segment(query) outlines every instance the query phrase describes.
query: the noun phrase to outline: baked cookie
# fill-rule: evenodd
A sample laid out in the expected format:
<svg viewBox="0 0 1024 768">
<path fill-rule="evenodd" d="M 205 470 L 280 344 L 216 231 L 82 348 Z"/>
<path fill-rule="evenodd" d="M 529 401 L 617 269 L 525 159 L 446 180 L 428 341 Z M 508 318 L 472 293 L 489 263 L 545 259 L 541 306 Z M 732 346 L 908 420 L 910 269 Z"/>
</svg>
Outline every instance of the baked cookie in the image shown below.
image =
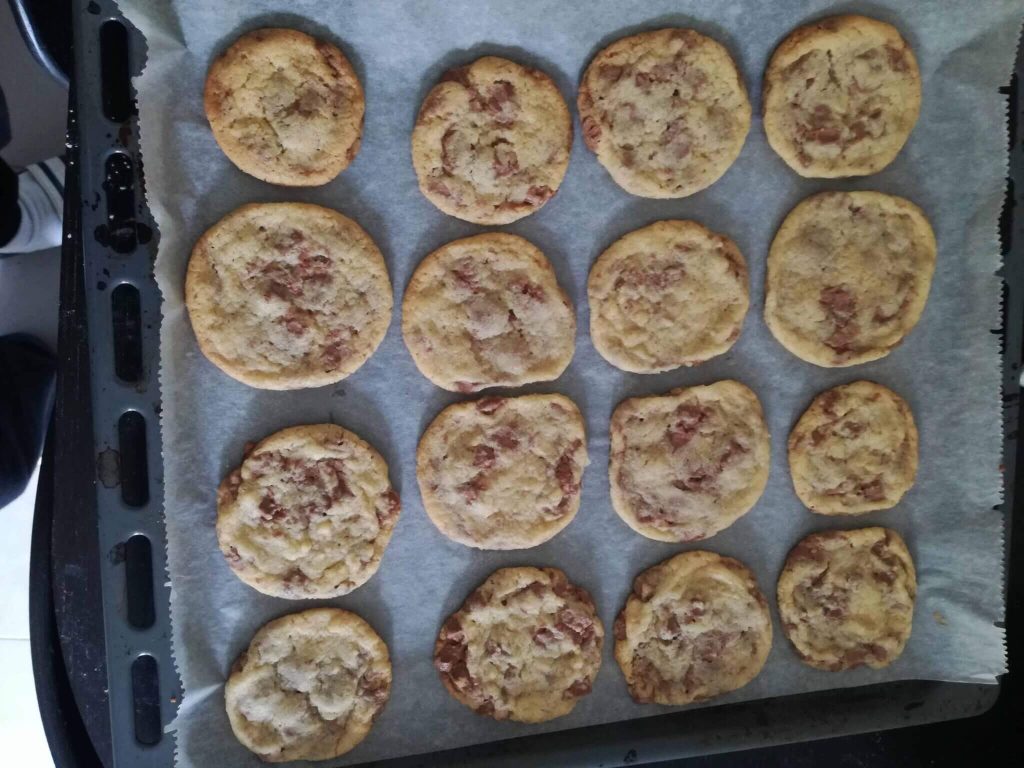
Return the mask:
<svg viewBox="0 0 1024 768">
<path fill-rule="evenodd" d="M 859 381 L 828 390 L 816 397 L 791 432 L 788 443 L 788 459 L 795 490 L 801 501 L 812 511 L 822 514 L 857 514 L 894 507 L 914 483 L 918 464 L 918 434 L 910 408 L 904 400 L 886 387 L 867 381 Z"/>
<path fill-rule="evenodd" d="M 778 46 L 769 63 L 764 77 L 763 94 L 764 125 L 769 144 L 791 168 L 804 177 L 831 178 L 867 175 L 878 172 L 891 163 L 906 142 L 918 118 L 921 102 L 921 79 L 914 53 L 895 28 L 881 21 L 857 15 L 834 16 L 796 29 Z"/>
<path fill-rule="evenodd" d="M 765 321 L 777 340 L 793 354 L 808 362 L 825 367 L 845 367 L 885 357 L 917 323 L 928 296 L 936 259 L 936 242 L 931 226 L 923 212 L 909 200 L 876 192 L 824 192 L 805 199 L 788 214 L 774 238 L 767 261 Z"/>
<path fill-rule="evenodd" d="M 335 597 L 350 592 L 368 580 L 377 570 L 400 512 L 400 502 L 388 479 L 388 468 L 380 455 L 359 437 L 333 423 L 285 428 L 248 449 L 241 465 L 227 476 L 218 490 L 217 534 L 220 547 L 238 578 L 265 594 L 294 599 Z"/>
<path fill-rule="evenodd" d="M 556 568 L 519 567 L 498 569 L 466 599 L 461 608 L 444 622 L 435 645 L 434 662 L 444 686 L 455 699 L 482 715 L 528 723 L 542 722 L 570 713 L 579 697 L 589 694 L 600 665 L 604 630 L 588 592 L 568 582 L 564 573 Z"/>
<path fill-rule="evenodd" d="M 616 409 L 611 418 L 609 479 L 612 504 L 619 516 L 638 533 L 658 541 L 685 542 L 707 538 L 731 525 L 754 505 L 764 490 L 768 478 L 770 449 L 769 433 L 758 397 L 747 387 L 737 381 L 725 380 L 708 385 L 676 389 L 664 395 L 625 399 Z"/>
<path fill-rule="evenodd" d="M 557 191 L 567 170 L 573 134 L 570 114 L 557 87 L 545 73 L 491 55 L 446 73 L 423 101 L 412 135 L 412 158 L 421 191 L 440 210 L 459 219 L 480 224 L 505 224 L 522 218 L 541 208 Z"/>
<path fill-rule="evenodd" d="M 403 338 L 420 372 L 441 388 L 467 393 L 494 386 L 514 386 L 557 378 L 567 367 L 573 354 L 576 328 L 573 305 L 559 285 L 550 263 L 541 251 L 524 238 L 504 233 L 487 233 L 450 242 L 424 258 L 409 282 L 403 302 L 402 323 Z"/>
<path fill-rule="evenodd" d="M 598 53 L 584 73 L 577 98 L 584 141 L 619 186 L 632 194 L 649 198 L 679 198 L 691 195 L 715 183 L 738 157 L 750 127 L 751 109 L 743 81 L 731 56 L 721 44 L 693 30 L 669 28 L 621 38 Z"/>
<path fill-rule="evenodd" d="M 592 340 L 599 353 L 617 368 L 638 373 L 653 373 L 701 363 L 730 349 L 738 337 L 749 305 L 748 278 L 745 260 L 733 241 L 691 221 L 660 221 L 629 233 L 614 243 L 594 262 L 588 282 Z"/>
<path fill-rule="evenodd" d="M 192 252 L 185 283 L 185 302 L 200 349 L 208 359 L 231 377 L 256 388 L 279 390 L 321 386 L 337 382 L 357 370 L 379 346 L 390 323 L 393 302 L 391 284 L 382 255 L 368 234 L 354 221 L 330 209 L 303 203 L 245 204 L 219 221 L 200 238 Z"/>
<path fill-rule="evenodd" d="M 622 670 L 632 697 L 639 703 L 682 705 L 708 698 L 740 688 L 755 678 L 763 667 L 771 647 L 772 627 L 768 606 L 750 570 L 737 560 L 706 551 L 681 553 L 641 573 L 634 581 L 633 590 L 614 624 L 615 657 Z"/>
<path fill-rule="evenodd" d="M 582 474 L 588 460 L 583 418 L 574 402 L 558 394 L 535 394 L 509 398 L 489 397 L 473 402 L 456 403 L 442 411 L 424 433 L 417 450 L 417 478 L 426 511 L 440 531 L 456 542 L 483 549 L 517 549 L 535 546 L 553 537 L 571 522 L 579 509 Z"/>
<path fill-rule="evenodd" d="M 291 186 L 314 186 L 329 182 L 352 162 L 360 146 L 365 105 L 362 87 L 348 60 L 337 47 L 293 29 L 268 28 L 255 30 L 240 37 L 212 63 L 205 84 L 204 107 L 217 144 L 239 169 L 265 182 Z"/>
<path fill-rule="evenodd" d="M 831 671 L 844 670 L 865 664 L 875 669 L 888 666 L 901 654 L 910 635 L 916 590 L 916 578 L 912 559 L 902 538 L 894 531 L 879 526 L 856 530 L 819 532 L 804 538 L 790 552 L 778 581 L 778 606 L 784 630 L 800 658 L 810 666 Z"/>
<path fill-rule="evenodd" d="M 365 738 L 388 699 L 393 675 L 387 647 L 371 626 L 354 613 L 334 608 L 316 608 L 281 617 L 263 626 L 254 636 L 247 650 L 236 659 L 225 687 L 225 703 L 232 730 L 242 744 L 266 762 L 330 759 L 351 750 Z"/>
</svg>

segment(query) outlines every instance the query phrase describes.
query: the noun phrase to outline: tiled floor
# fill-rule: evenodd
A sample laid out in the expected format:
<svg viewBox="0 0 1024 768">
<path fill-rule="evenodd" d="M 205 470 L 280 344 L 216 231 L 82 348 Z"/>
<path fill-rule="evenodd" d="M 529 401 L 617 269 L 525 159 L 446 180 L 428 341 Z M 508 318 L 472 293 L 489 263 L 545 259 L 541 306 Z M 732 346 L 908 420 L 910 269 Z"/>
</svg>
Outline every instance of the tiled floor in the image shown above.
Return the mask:
<svg viewBox="0 0 1024 768">
<path fill-rule="evenodd" d="M 37 707 L 30 655 L 28 615 L 28 571 L 31 529 L 37 479 L 33 477 L 24 495 L 0 511 L 0 626 L 0 739 L 5 757 L 0 764 L 33 768 L 50 768 L 53 764 L 45 739 Z M 11 116 L 13 140 L 2 152 L 4 159 L 15 168 L 58 154 L 63 148 L 67 95 L 36 63 L 22 43 L 7 2 L 0 2 L 0 83 Z M 53 350 L 56 345 L 58 306 L 59 251 L 55 250 L 0 259 L 0 335 L 18 331 L 32 334 Z"/>
<path fill-rule="evenodd" d="M 31 768 L 54 766 L 44 735 L 36 702 L 29 643 L 28 610 L 28 578 L 29 546 L 37 476 L 33 476 L 28 489 L 21 497 L 0 511 L 4 526 L 4 535 L 0 539 L 0 662 L 0 677 L 3 681 L 4 696 L 0 696 L 0 744 L 11 745 L 18 764 Z"/>
<path fill-rule="evenodd" d="M 36 700 L 29 645 L 28 600 L 28 577 L 30 540 L 38 472 L 32 478 L 22 496 L 0 511 L 3 533 L 0 537 L 0 677 L 3 694 L 0 698 L 0 744 L 12 745 L 16 764 L 28 768 L 49 768 L 53 763 L 43 732 Z M 16 331 L 33 334 L 51 349 L 55 349 L 58 308 L 59 250 L 0 258 L 0 336 Z"/>
</svg>

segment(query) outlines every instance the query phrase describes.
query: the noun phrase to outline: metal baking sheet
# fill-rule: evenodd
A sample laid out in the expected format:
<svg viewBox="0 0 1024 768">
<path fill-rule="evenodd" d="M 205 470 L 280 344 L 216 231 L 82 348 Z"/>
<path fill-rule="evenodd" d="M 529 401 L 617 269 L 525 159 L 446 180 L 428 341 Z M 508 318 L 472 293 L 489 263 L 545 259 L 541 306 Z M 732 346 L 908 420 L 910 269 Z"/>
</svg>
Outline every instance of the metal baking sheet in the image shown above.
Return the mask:
<svg viewBox="0 0 1024 768">
<path fill-rule="evenodd" d="M 984 29 L 964 29 L 962 16 L 937 14 L 938 22 L 911 9 L 878 9 L 876 14 L 895 21 L 914 44 L 925 74 L 925 111 L 922 117 L 939 121 L 923 140 L 921 126 L 894 167 L 869 180 L 817 183 L 799 181 L 767 150 L 757 121 L 739 162 L 725 179 L 702 195 L 683 201 L 640 201 L 618 191 L 577 141 L 563 192 L 543 212 L 509 228 L 534 240 L 551 256 L 561 280 L 579 298 L 590 262 L 616 235 L 660 217 L 693 217 L 736 238 L 751 264 L 756 308 L 763 274 L 764 250 L 781 216 L 803 195 L 821 188 L 880 188 L 916 199 L 932 216 L 941 244 L 940 273 L 922 325 L 902 348 L 887 360 L 846 372 L 819 371 L 790 358 L 768 337 L 755 307 L 737 349 L 727 357 L 693 370 L 642 378 L 619 373 L 596 359 L 587 339 L 585 303 L 578 300 L 577 356 L 568 374 L 550 387 L 576 397 L 590 421 L 592 465 L 585 479 L 583 511 L 593 517 L 587 533 L 579 529 L 582 518 L 546 547 L 519 555 L 469 553 L 439 538 L 421 513 L 410 462 L 401 459 L 410 456 L 421 428 L 442 405 L 456 398 L 434 389 L 418 375 L 402 348 L 394 325 L 384 347 L 365 369 L 339 387 L 281 396 L 253 392 L 218 376 L 200 357 L 181 328 L 180 281 L 191 238 L 242 200 L 305 199 L 336 207 L 360 220 L 383 246 L 398 294 L 419 257 L 446 240 L 478 230 L 442 216 L 421 200 L 407 164 L 407 129 L 425 91 L 445 67 L 494 51 L 547 69 L 571 101 L 575 79 L 599 45 L 637 28 L 676 24 L 693 26 L 724 40 L 741 63 L 756 109 L 760 70 L 770 49 L 793 26 L 815 16 L 819 5 L 803 5 L 771 24 L 757 23 L 751 15 L 722 10 L 713 24 L 694 20 L 700 16 L 665 15 L 666 4 L 648 3 L 616 11 L 631 20 L 604 18 L 599 10 L 586 24 L 567 9 L 546 15 L 550 30 L 534 29 L 535 22 L 504 18 L 513 4 L 489 3 L 480 19 L 446 19 L 436 7 L 429 22 L 416 12 L 422 4 L 402 5 L 403 19 L 382 19 L 359 3 L 350 4 L 360 13 L 322 26 L 307 19 L 328 21 L 309 7 L 306 17 L 261 15 L 249 5 L 242 16 L 240 8 L 196 11 L 189 21 L 177 17 L 178 26 L 160 26 L 173 18 L 132 17 L 150 32 L 150 61 L 177 85 L 165 94 L 181 102 L 177 120 L 151 126 L 184 154 L 146 155 L 149 189 L 164 241 L 158 273 L 164 282 L 165 307 L 164 377 L 170 367 L 167 339 L 188 370 L 176 370 L 168 399 L 182 402 L 183 414 L 197 408 L 207 428 L 191 438 L 202 443 L 206 470 L 197 475 L 210 489 L 193 486 L 183 498 L 169 504 L 168 524 L 173 529 L 174 515 L 197 531 L 198 551 L 212 533 L 212 488 L 237 458 L 242 442 L 289 423 L 331 418 L 359 431 L 379 447 L 392 464 L 392 477 L 403 492 L 406 511 L 379 578 L 391 567 L 417 570 L 419 545 L 428 544 L 442 568 L 429 565 L 416 571 L 424 590 L 411 601 L 397 584 L 372 584 L 336 603 L 359 610 L 378 626 L 396 651 L 396 642 L 425 643 L 441 619 L 489 570 L 513 562 L 568 564 L 570 576 L 602 595 L 598 607 L 609 622 L 635 572 L 679 549 L 639 540 L 620 525 L 607 506 L 605 463 L 607 422 L 611 407 L 622 397 L 733 375 L 752 384 L 766 403 L 776 447 L 772 485 L 760 505 L 736 527 L 704 544 L 753 564 L 767 592 L 787 547 L 811 527 L 825 527 L 801 510 L 788 487 L 783 453 L 778 450 L 798 412 L 816 390 L 858 376 L 878 378 L 909 397 L 920 422 L 934 414 L 930 444 L 942 452 L 942 467 L 923 468 L 919 488 L 930 477 L 943 485 L 948 506 L 977 510 L 971 533 L 994 533 L 993 562 L 1000 559 L 998 530 L 1002 524 L 982 516 L 998 500 L 997 464 L 985 465 L 977 444 L 960 441 L 959 453 L 942 443 L 942 422 L 950 413 L 938 406 L 929 389 L 942 381 L 946 403 L 988 408 L 989 427 L 996 423 L 997 358 L 980 331 L 996 325 L 995 312 L 984 313 L 984 296 L 995 297 L 998 282 L 986 279 L 997 263 L 994 223 L 1001 194 L 994 185 L 1002 142 L 1000 119 L 993 123 L 981 116 L 1003 114 L 994 95 L 1001 74 L 1006 81 L 1019 19 L 1011 4 L 994 6 L 994 14 L 1005 14 L 1012 29 L 1001 32 L 995 16 L 975 19 Z M 218 50 L 241 30 L 269 23 L 293 25 L 340 42 L 352 57 L 366 85 L 369 107 L 365 146 L 356 165 L 335 183 L 317 191 L 282 191 L 244 177 L 221 157 L 206 133 L 198 96 L 210 51 Z M 210 725 L 225 724 L 217 692 L 231 658 L 242 648 L 254 628 L 270 617 L 300 606 L 274 601 L 224 585 L 230 600 L 215 607 L 230 619 L 239 618 L 229 641 L 218 646 L 207 630 L 206 685 L 190 686 L 187 668 L 182 668 L 188 693 L 180 726 L 187 730 L 187 717 L 208 708 L 203 730 L 233 758 L 245 760 L 231 736 Z M 979 604 L 968 573 L 968 584 L 939 567 L 937 557 L 932 594 L 923 585 L 912 647 L 899 664 L 907 663 L 915 643 L 920 646 L 927 601 L 970 602 L 979 614 L 972 619 L 991 629 L 992 616 L 1001 614 L 1000 578 Z M 931 551 L 929 500 L 941 498 L 939 491 L 867 520 L 893 525 L 907 535 L 920 565 L 929 550 L 936 554 L 958 543 L 955 536 Z M 379 740 L 395 742 L 385 723 L 395 715 L 402 689 L 432 698 L 437 687 L 428 660 L 410 657 L 404 683 L 396 680 L 395 696 L 375 732 Z M 794 690 L 789 653 L 780 637 L 763 677 L 739 694 L 722 700 L 747 698 Z M 968 339 L 964 351 L 952 354 L 954 376 L 929 351 L 956 317 L 952 335 Z M 413 634 L 386 616 L 411 619 L 406 607 L 436 596 L 428 631 Z M 591 552 L 596 545 L 613 544 L 624 567 L 586 568 L 573 552 Z M 974 146 L 957 141 L 948 131 L 947 111 L 977 115 Z M 401 77 L 387 61 L 371 62 L 369 51 L 375 47 L 409 53 L 403 66 L 420 67 L 416 77 Z M 626 694 L 608 658 L 593 697 L 620 699 Z M 415 29 L 448 29 L 447 41 L 396 46 L 395 36 Z M 379 384 L 384 381 L 417 404 L 417 413 L 397 417 Z M 597 722 L 595 701 L 585 700 L 571 718 L 549 724 L 549 729 Z M 479 723 L 463 723 L 456 704 L 440 700 L 425 707 L 440 706 L 463 737 Z M 538 731 L 497 724 L 481 741 Z M 881 676 L 855 673 L 843 681 L 853 685 L 901 676 L 896 667 Z M 143 107 L 143 153 L 157 145 L 148 141 L 146 80 L 140 86 Z M 946 186 L 935 189 L 923 182 L 941 159 Z M 185 629 L 176 625 L 179 662 L 198 649 L 190 636 L 189 643 L 180 643 Z M 991 680 L 1003 660 L 981 665 L 967 676 Z M 171 576 L 177 567 L 194 571 L 201 558 L 184 558 L 176 565 L 171 531 Z M 585 29 L 590 42 L 582 48 L 566 39 L 566 31 Z M 955 643 L 945 649 L 964 661 L 976 648 Z M 954 299 L 965 283 L 966 313 L 938 297 Z M 961 466 L 980 483 L 955 482 L 951 470 Z M 187 580 L 175 579 L 173 600 L 178 612 Z M 183 489 L 171 486 L 176 457 L 168 456 L 169 499 Z M 206 52 L 194 36 L 196 28 L 210 29 Z M 233 423 L 211 421 L 209 417 L 230 408 Z M 943 271 L 950 260 L 969 252 L 970 260 Z M 650 713 L 625 701 L 630 718 Z M 956 211 L 954 217 L 935 220 L 944 204 Z M 511 36 L 531 41 L 521 49 L 509 48 Z M 185 518 L 185 511 L 206 509 L 204 518 Z M 762 363 L 762 353 L 775 360 L 777 371 Z M 178 430 L 188 433 L 194 424 L 179 419 Z M 351 760 L 375 756 L 364 747 Z M 947 46 L 936 42 L 946 32 L 954 37 Z M 992 577 L 980 567 L 977 585 Z M 832 687 L 836 676 L 827 676 L 819 685 Z M 195 101 L 178 97 L 191 87 Z M 772 514 L 790 523 L 780 530 Z M 370 150 L 374 125 L 380 141 Z M 982 634 L 1000 643 L 999 631 Z M 436 574 L 446 588 L 429 583 Z M 950 653 L 939 654 L 938 662 L 950 661 Z M 153 184 L 153 167 L 163 179 Z M 182 166 L 178 173 L 165 174 L 172 166 Z M 201 620 L 187 631 L 202 631 Z M 919 675 L 905 666 L 902 675 Z"/>
</svg>

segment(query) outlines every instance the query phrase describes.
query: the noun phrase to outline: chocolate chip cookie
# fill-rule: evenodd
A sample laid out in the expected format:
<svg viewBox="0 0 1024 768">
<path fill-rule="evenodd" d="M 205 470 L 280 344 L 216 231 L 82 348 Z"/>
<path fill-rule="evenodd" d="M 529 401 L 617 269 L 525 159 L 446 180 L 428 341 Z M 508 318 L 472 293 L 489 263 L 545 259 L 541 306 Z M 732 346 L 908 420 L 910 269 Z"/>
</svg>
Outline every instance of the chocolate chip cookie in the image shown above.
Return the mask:
<svg viewBox="0 0 1024 768">
<path fill-rule="evenodd" d="M 582 474 L 588 461 L 583 418 L 573 401 L 558 394 L 536 394 L 508 398 L 492 397 L 451 405 L 439 414 L 424 433 L 417 452 L 417 478 L 426 511 L 439 530 L 454 541 L 482 549 L 516 549 L 532 547 L 550 539 L 572 521 L 579 509 Z"/>
<path fill-rule="evenodd" d="M 770 449 L 768 430 L 758 397 L 740 382 L 725 380 L 710 385 L 676 389 L 664 395 L 626 399 L 615 410 L 611 419 L 609 477 L 613 507 L 620 517 L 638 533 L 658 541 L 683 542 L 704 539 L 726 528 L 751 509 L 764 490 L 768 478 Z"/>
<path fill-rule="evenodd" d="M 614 624 L 615 654 L 633 698 L 640 703 L 682 705 L 712 697 L 743 687 L 758 675 L 768 656 L 772 640 L 772 625 L 768 606 L 750 570 L 737 560 L 706 551 L 693 551 L 677 555 L 641 573 L 634 581 L 633 590 Z"/>
<path fill-rule="evenodd" d="M 831 389 L 818 395 L 790 433 L 788 457 L 791 475 L 797 495 L 810 510 L 822 514 L 857 514 L 894 507 L 913 484 L 918 466 L 918 434 L 910 408 L 904 400 L 886 387 L 869 381 L 859 381 Z"/>
<path fill-rule="evenodd" d="M 391 286 L 384 258 L 368 234 L 357 223 L 333 210 L 299 202 L 244 205 L 217 222 L 196 243 L 189 263 L 185 285 L 185 301 L 201 352 L 226 374 L 253 387 L 279 390 L 321 386 L 339 381 L 357 370 L 374 352 L 383 339 L 390 322 L 393 303 Z"/>
<path fill-rule="evenodd" d="M 810 666 L 831 671 L 838 671 L 864 665 L 877 669 L 888 666 L 902 653 L 911 633 L 916 587 L 915 569 L 908 549 L 899 534 L 887 528 L 873 527 L 856 530 L 836 530 L 813 534 L 800 541 L 790 552 L 778 581 L 778 606 L 784 630 L 800 658 Z"/>
<path fill-rule="evenodd" d="M 573 133 L 569 112 L 557 87 L 545 73 L 502 58 L 488 56 L 446 73 L 440 82 L 431 90 L 420 109 L 412 137 L 412 158 L 421 191 L 434 205 L 447 214 L 478 224 L 505 224 L 536 212 L 558 191 L 568 165 Z"/>
<path fill-rule="evenodd" d="M 248 449 L 241 465 L 227 476 L 218 490 L 217 534 L 221 550 L 238 578 L 265 594 L 294 599 L 331 597 L 346 594 L 367 581 L 377 570 L 400 512 L 400 499 L 388 480 L 388 469 L 382 457 L 358 436 L 332 423 L 283 429 Z"/>
<path fill-rule="evenodd" d="M 693 194 L 715 183 L 737 159 L 750 127 L 751 109 L 743 81 L 731 56 L 721 44 L 691 29 L 669 28 L 637 34 L 616 41 L 597 54 L 583 75 L 577 98 L 583 139 L 618 185 L 631 194 L 651 198 L 682 198 Z"/>
<path fill-rule="evenodd" d="M 936 260 L 936 240 L 929 221 L 916 205 L 902 198 L 876 192 L 858 191 L 854 192 L 824 192 L 805 199 L 788 214 L 772 242 L 767 262 L 765 321 L 777 340 L 795 355 L 808 362 L 825 367 L 845 367 L 885 357 L 918 323 L 929 293 Z"/>
<path fill-rule="evenodd" d="M 535 724 L 568 714 L 581 696 L 588 695 L 600 666 L 604 630 L 588 592 L 568 582 L 564 572 L 554 568 L 517 567 L 498 569 L 466 599 L 461 608 L 444 622 L 435 645 L 434 662 L 443 683 L 452 696 L 481 715 Z"/>
<path fill-rule="evenodd" d="M 389 697 L 393 672 L 387 647 L 370 625 L 354 613 L 334 608 L 317 608 L 281 617 L 263 626 L 233 665 L 225 687 L 225 705 L 232 729 L 239 741 L 264 761 L 326 760 L 351 751 L 366 737 Z"/>
<path fill-rule="evenodd" d="M 796 29 L 776 48 L 765 73 L 763 91 L 764 124 L 769 144 L 792 169 L 802 176 L 824 178 L 859 176 L 876 173 L 891 163 L 902 149 L 918 119 L 921 103 L 921 78 L 913 51 L 895 28 L 887 23 L 859 15 L 834 16 Z"/>
<path fill-rule="evenodd" d="M 513 386 L 558 378 L 568 365 L 574 350 L 576 323 L 572 304 L 559 285 L 550 263 L 541 251 L 522 237 L 503 233 L 489 233 L 453 241 L 427 256 L 412 275 L 403 301 L 402 322 L 403 338 L 419 370 L 438 386 L 451 391 L 474 392 L 486 387 Z"/>
<path fill-rule="evenodd" d="M 243 171 L 264 181 L 289 186 L 322 185 L 335 177 L 351 163 L 359 149 L 365 105 L 362 87 L 347 58 L 333 45 L 292 29 L 264 28 L 243 35 L 212 63 L 207 77 L 204 96 L 205 111 L 217 143 L 233 163 Z"/>
<path fill-rule="evenodd" d="M 698 364 L 729 350 L 739 336 L 749 303 L 746 261 L 732 240 L 709 230 L 695 222 L 672 220 L 658 222 L 629 233 L 614 243 L 595 261 L 588 282 L 592 340 L 597 351 L 617 368 L 638 373 L 653 373 Z"/>
</svg>

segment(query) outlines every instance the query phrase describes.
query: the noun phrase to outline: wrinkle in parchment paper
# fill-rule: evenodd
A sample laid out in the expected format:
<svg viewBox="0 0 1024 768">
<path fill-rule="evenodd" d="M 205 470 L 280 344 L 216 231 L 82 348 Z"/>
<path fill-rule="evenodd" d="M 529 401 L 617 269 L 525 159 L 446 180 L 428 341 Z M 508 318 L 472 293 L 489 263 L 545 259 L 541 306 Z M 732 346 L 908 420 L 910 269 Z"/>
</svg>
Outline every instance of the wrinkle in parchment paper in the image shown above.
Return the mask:
<svg viewBox="0 0 1024 768">
<path fill-rule="evenodd" d="M 789 547 L 812 530 L 883 523 L 902 532 L 915 558 L 920 583 L 912 636 L 903 656 L 888 669 L 827 673 L 800 664 L 776 623 L 775 644 L 758 679 L 715 703 L 909 678 L 991 682 L 1004 670 L 1002 556 L 1000 429 L 998 326 L 999 299 L 997 226 L 1006 168 L 1006 103 L 997 89 L 1008 82 L 1021 20 L 1019 2 L 846 3 L 838 11 L 865 13 L 895 23 L 915 49 L 924 82 L 921 121 L 895 163 L 874 177 L 827 181 L 800 179 L 768 148 L 759 119 L 761 75 L 772 49 L 796 26 L 838 10 L 823 0 L 713 3 L 684 1 L 551 3 L 540 0 L 400 2 L 121 0 L 126 14 L 148 37 L 148 64 L 137 84 L 149 204 L 161 231 L 156 273 L 164 297 L 161 359 L 167 536 L 174 651 L 185 693 L 175 725 L 179 766 L 254 766 L 260 763 L 233 738 L 223 708 L 222 684 L 234 659 L 266 620 L 313 605 L 262 596 L 235 579 L 218 552 L 214 529 L 216 488 L 223 475 L 239 462 L 244 444 L 288 425 L 333 421 L 359 433 L 385 456 L 404 507 L 379 574 L 349 596 L 328 602 L 362 614 L 388 642 L 395 664 L 392 698 L 371 734 L 342 764 L 662 713 L 665 708 L 633 704 L 608 647 L 593 690 L 569 716 L 535 727 L 478 717 L 446 694 L 431 665 L 431 650 L 439 624 L 494 568 L 517 564 L 556 565 L 593 594 L 603 621 L 610 626 L 638 572 L 683 549 L 708 548 L 747 562 L 773 604 L 775 581 Z M 584 475 L 581 511 L 567 530 L 540 547 L 522 552 L 481 552 L 447 541 L 427 520 L 416 489 L 413 458 L 420 433 L 442 407 L 461 398 L 436 388 L 418 373 L 400 340 L 397 305 L 412 271 L 424 254 L 453 239 L 485 230 L 441 214 L 419 194 L 410 160 L 409 135 L 421 100 L 443 70 L 490 52 L 541 68 L 552 76 L 571 106 L 583 67 L 600 48 L 622 35 L 663 26 L 690 26 L 721 41 L 734 55 L 754 103 L 755 121 L 739 159 L 718 183 L 689 199 L 662 201 L 633 198 L 617 187 L 576 136 L 566 180 L 556 197 L 538 213 L 503 229 L 527 237 L 546 253 L 575 303 L 579 327 L 574 361 L 559 380 L 516 391 L 561 391 L 575 400 L 586 417 L 592 463 Z M 294 392 L 256 391 L 224 376 L 200 355 L 183 309 L 182 282 L 192 244 L 204 230 L 243 202 L 301 200 L 333 207 L 363 224 L 386 256 L 396 295 L 395 317 L 383 346 L 361 370 L 337 386 Z M 761 317 L 765 255 L 777 225 L 798 200 L 823 189 L 874 189 L 907 197 L 925 209 L 936 231 L 940 251 L 933 288 L 921 322 L 904 344 L 883 360 L 849 369 L 820 369 L 790 356 L 769 334 Z M 729 529 L 698 545 L 678 546 L 648 541 L 629 530 L 611 510 L 607 487 L 608 420 L 620 399 L 729 377 L 745 382 L 761 397 L 772 434 L 769 488 L 754 509 Z M 243 31 L 266 25 L 294 26 L 340 44 L 365 85 L 367 104 L 363 146 L 353 165 L 331 184 L 313 190 L 272 187 L 236 170 L 215 144 L 202 111 L 202 87 L 209 61 Z M 585 286 L 590 265 L 608 244 L 633 229 L 663 218 L 691 218 L 735 239 L 750 266 L 752 307 L 737 345 L 728 354 L 697 367 L 647 377 L 620 372 L 597 355 L 589 339 Z M 788 431 L 816 393 L 861 377 L 882 382 L 909 400 L 921 434 L 921 464 L 916 485 L 895 509 L 852 519 L 823 518 L 806 511 L 793 494 L 784 453 Z"/>
</svg>

